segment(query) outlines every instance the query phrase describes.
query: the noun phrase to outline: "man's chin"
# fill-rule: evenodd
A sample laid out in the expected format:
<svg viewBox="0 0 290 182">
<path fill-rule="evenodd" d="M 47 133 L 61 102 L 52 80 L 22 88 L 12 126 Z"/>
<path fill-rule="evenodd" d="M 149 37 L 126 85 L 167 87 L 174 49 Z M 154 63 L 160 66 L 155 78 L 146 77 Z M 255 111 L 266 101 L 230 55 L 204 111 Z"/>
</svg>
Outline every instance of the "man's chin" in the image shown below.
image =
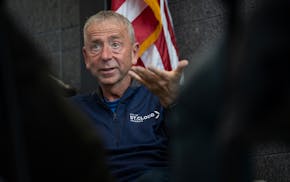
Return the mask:
<svg viewBox="0 0 290 182">
<path fill-rule="evenodd" d="M 105 86 L 109 86 L 113 85 L 117 82 L 116 79 L 110 78 L 104 78 L 100 80 L 99 79 L 99 83 Z"/>
</svg>

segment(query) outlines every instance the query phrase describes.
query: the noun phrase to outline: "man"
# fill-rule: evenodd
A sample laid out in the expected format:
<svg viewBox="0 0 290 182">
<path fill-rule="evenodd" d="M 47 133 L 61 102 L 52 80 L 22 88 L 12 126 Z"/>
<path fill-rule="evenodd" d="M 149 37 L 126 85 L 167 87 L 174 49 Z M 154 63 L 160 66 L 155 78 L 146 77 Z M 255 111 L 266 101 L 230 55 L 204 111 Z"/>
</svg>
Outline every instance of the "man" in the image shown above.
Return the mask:
<svg viewBox="0 0 290 182">
<path fill-rule="evenodd" d="M 135 40 L 134 29 L 129 21 L 121 15 L 112 11 L 102 11 L 97 14 L 90 17 L 85 24 L 84 29 L 84 42 L 83 53 L 86 67 L 98 81 L 99 87 L 94 93 L 74 96 L 73 101 L 93 120 L 106 148 L 108 156 L 108 164 L 114 177 L 119 181 L 145 180 L 149 177 L 149 180 L 166 181 L 166 173 L 168 166 L 168 155 L 167 153 L 168 141 L 164 111 L 171 105 L 176 97 L 179 80 L 183 69 L 187 64 L 186 60 L 180 62 L 176 70 L 170 72 L 153 69 L 155 68 L 148 69 L 136 67 L 131 67 L 137 62 L 139 45 Z M 140 84 L 140 82 L 146 85 L 148 88 Z M 139 81 L 133 80 L 132 77 Z"/>
</svg>

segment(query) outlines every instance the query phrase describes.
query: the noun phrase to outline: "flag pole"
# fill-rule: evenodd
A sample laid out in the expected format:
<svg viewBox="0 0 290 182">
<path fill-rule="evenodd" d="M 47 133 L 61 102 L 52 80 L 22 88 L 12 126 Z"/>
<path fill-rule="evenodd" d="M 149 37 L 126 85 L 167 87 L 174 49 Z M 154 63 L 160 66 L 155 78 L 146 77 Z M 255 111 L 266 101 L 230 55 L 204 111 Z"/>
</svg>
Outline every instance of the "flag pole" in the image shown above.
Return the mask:
<svg viewBox="0 0 290 182">
<path fill-rule="evenodd" d="M 108 10 L 111 9 L 111 0 L 104 0 L 104 10 Z"/>
</svg>

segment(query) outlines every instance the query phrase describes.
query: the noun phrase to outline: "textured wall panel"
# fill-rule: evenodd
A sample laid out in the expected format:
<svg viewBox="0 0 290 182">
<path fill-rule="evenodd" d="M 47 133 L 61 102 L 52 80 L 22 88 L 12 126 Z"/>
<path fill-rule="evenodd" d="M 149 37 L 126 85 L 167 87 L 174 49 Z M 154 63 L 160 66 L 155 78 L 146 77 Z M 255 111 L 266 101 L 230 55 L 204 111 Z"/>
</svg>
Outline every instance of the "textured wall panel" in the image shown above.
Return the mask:
<svg viewBox="0 0 290 182">
<path fill-rule="evenodd" d="M 189 59 L 189 61 L 204 54 L 207 54 L 208 52 L 217 40 L 221 39 L 224 31 L 225 19 L 224 17 L 226 12 L 224 6 L 217 0 L 186 0 L 182 1 L 172 0 L 168 0 L 171 13 L 173 20 L 180 57 Z"/>
</svg>

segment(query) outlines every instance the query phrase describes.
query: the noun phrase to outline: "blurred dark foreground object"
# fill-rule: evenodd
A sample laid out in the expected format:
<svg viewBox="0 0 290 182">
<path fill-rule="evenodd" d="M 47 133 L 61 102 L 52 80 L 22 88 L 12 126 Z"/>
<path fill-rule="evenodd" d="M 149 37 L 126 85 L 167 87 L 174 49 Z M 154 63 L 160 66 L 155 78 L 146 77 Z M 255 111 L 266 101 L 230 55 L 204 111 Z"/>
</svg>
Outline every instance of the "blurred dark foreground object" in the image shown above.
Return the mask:
<svg viewBox="0 0 290 182">
<path fill-rule="evenodd" d="M 74 181 L 83 182 L 110 181 L 111 179 L 104 161 L 104 152 L 102 146 L 94 129 L 85 117 L 78 113 L 75 109 L 70 107 L 62 98 L 61 94 L 49 77 L 47 67 L 45 60 L 39 53 L 27 37 L 21 33 L 16 25 L 10 18 L 2 5 L 0 11 L 0 54 L 1 58 L 0 77 L 0 100 L 1 98 L 0 109 L 0 178 L 0 182 L 29 182 Z"/>
<path fill-rule="evenodd" d="M 252 182 L 255 178 L 252 171 L 251 150 L 253 146 L 260 142 L 277 141 L 289 143 L 290 139 L 290 33 L 290 0 L 284 0 L 274 1 L 270 0 L 263 0 L 257 10 L 246 24 L 239 22 L 236 16 L 230 18 L 230 24 L 228 34 L 221 44 L 215 50 L 214 54 L 206 58 L 201 59 L 199 63 L 188 68 L 185 76 L 190 76 L 181 92 L 176 109 L 170 118 L 172 129 L 171 154 L 173 175 L 171 179 L 175 182 L 191 181 L 200 182 Z M 290 169 L 288 164 L 283 174 L 268 174 L 273 176 L 258 176 L 267 181 L 290 181 L 289 177 Z M 266 170 L 270 171 L 277 166 L 269 164 Z M 235 3 L 229 0 L 231 7 L 235 7 Z M 236 12 L 229 15 L 235 15 Z"/>
</svg>

